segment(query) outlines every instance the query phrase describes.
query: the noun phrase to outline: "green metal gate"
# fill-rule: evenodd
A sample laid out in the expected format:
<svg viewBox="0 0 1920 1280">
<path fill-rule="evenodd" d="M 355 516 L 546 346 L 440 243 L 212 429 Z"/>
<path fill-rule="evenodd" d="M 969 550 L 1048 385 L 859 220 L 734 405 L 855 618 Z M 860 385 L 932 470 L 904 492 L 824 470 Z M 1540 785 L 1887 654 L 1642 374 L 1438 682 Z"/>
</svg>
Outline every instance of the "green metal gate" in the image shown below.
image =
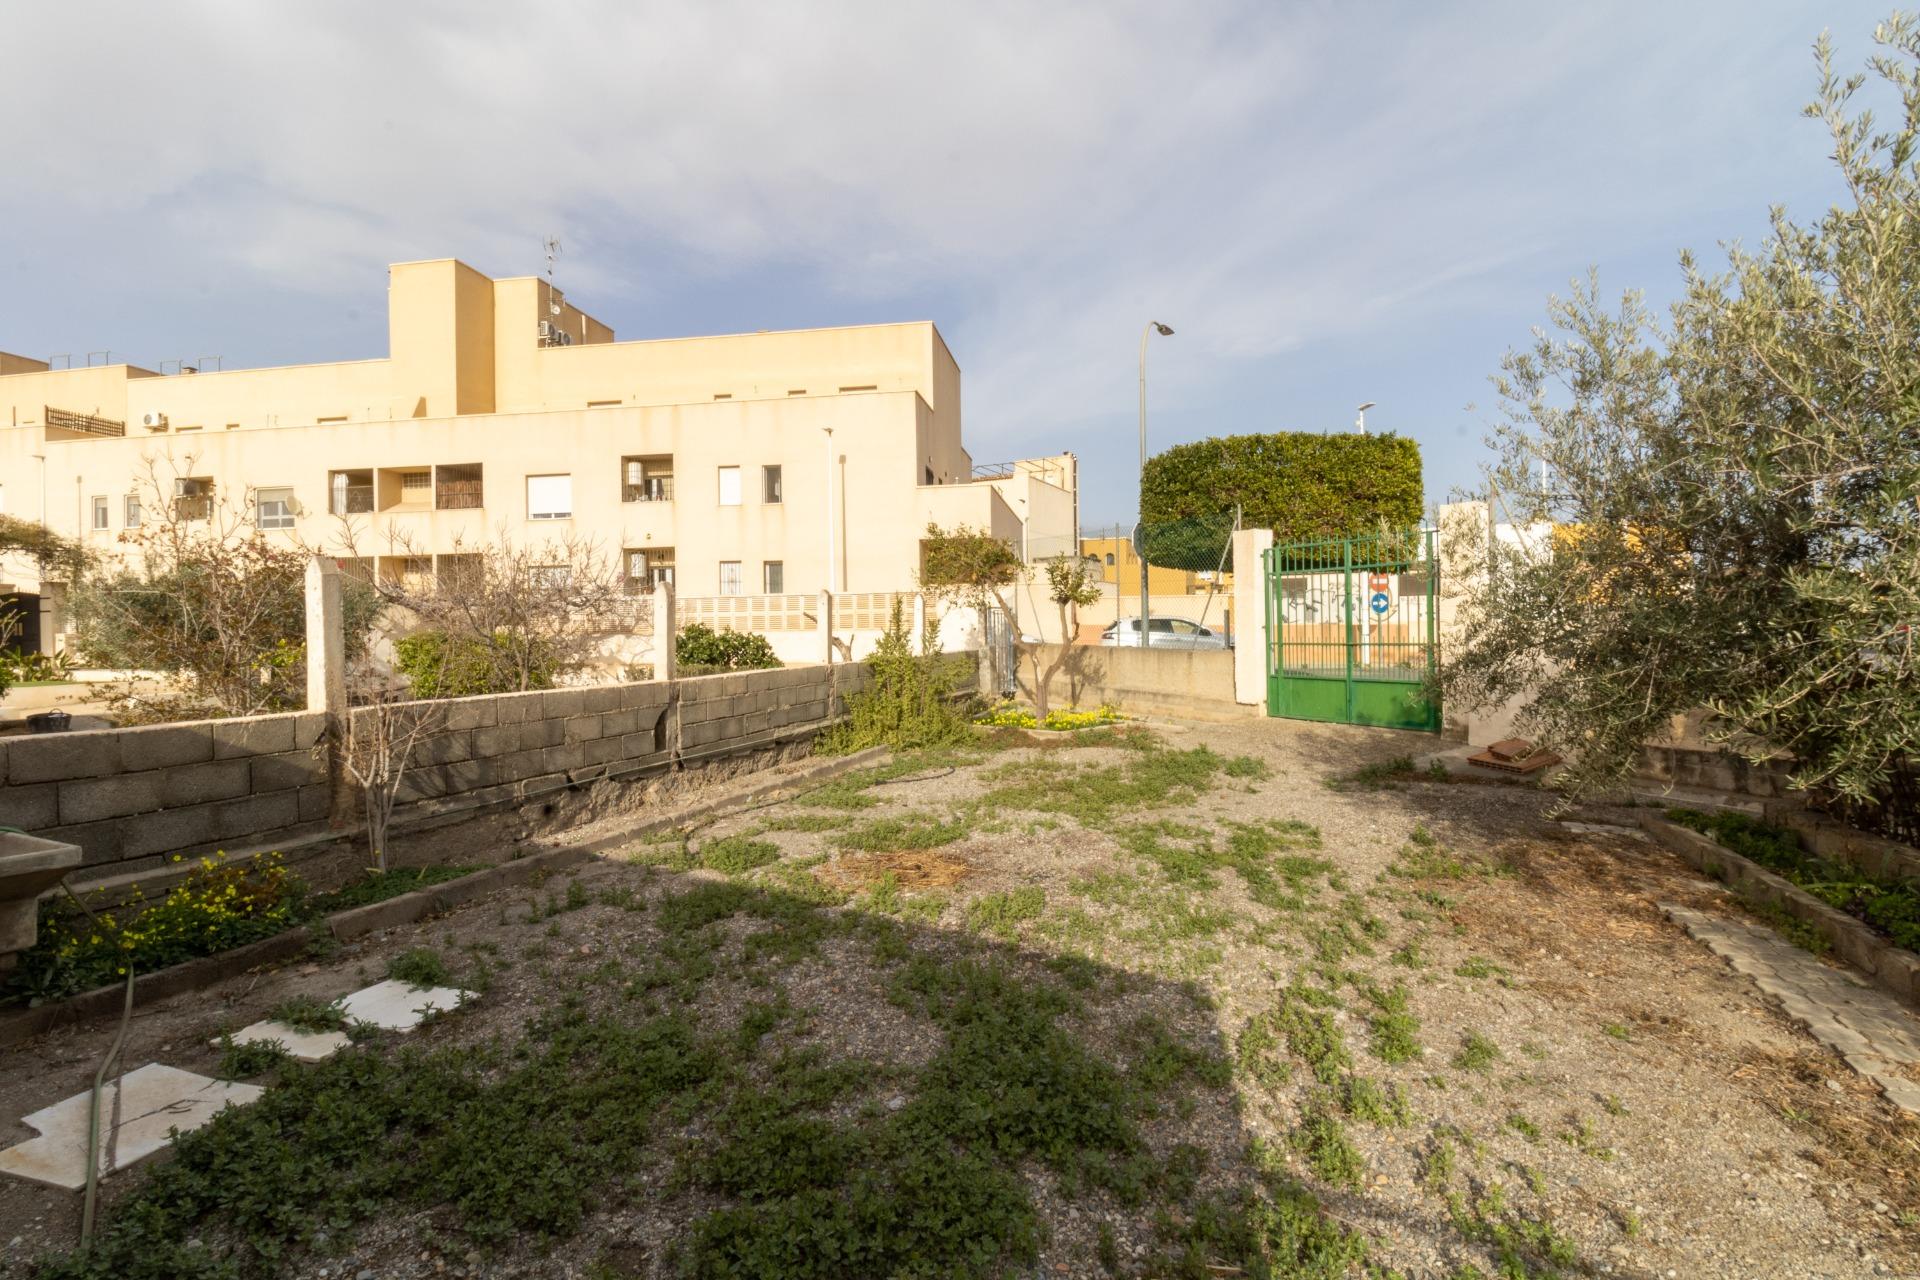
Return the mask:
<svg viewBox="0 0 1920 1280">
<path fill-rule="evenodd" d="M 1265 553 L 1268 712 L 1273 716 L 1433 731 L 1440 729 L 1440 711 L 1428 685 L 1437 663 L 1439 569 L 1434 530 L 1276 545 Z"/>
</svg>

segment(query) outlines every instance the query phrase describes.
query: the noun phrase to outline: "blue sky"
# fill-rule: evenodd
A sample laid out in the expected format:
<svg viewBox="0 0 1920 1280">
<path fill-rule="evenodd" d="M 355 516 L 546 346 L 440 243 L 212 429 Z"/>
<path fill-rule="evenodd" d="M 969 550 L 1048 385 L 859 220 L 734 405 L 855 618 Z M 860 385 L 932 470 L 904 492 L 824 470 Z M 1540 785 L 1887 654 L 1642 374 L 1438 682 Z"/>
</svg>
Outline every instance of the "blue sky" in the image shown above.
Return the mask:
<svg viewBox="0 0 1920 1280">
<path fill-rule="evenodd" d="M 36 5 L 9 13 L 0 117 L 9 121 L 0 205 L 0 348 L 31 355 L 110 349 L 142 363 L 220 353 L 229 367 L 383 355 L 385 263 L 452 254 L 498 276 L 538 271 L 542 236 L 561 237 L 560 283 L 623 338 L 911 319 L 935 320 L 963 365 L 967 442 L 979 462 L 1071 449 L 1083 458 L 1082 513 L 1088 526 L 1132 517 L 1137 341 L 1148 318 L 1176 327 L 1150 354 L 1152 446 L 1245 430 L 1340 429 L 1370 399 L 1369 424 L 1422 442 L 1430 502 L 1477 479 L 1490 374 L 1571 278 L 1596 266 L 1604 287 L 1673 295 L 1678 249 L 1763 236 L 1770 202 L 1809 219 L 1837 197 L 1822 130 L 1798 115 L 1815 88 L 1811 41 L 1830 28 L 1843 70 L 1864 62 L 1879 3 L 1380 4 L 483 4 L 264 6 L 232 3 Z"/>
</svg>

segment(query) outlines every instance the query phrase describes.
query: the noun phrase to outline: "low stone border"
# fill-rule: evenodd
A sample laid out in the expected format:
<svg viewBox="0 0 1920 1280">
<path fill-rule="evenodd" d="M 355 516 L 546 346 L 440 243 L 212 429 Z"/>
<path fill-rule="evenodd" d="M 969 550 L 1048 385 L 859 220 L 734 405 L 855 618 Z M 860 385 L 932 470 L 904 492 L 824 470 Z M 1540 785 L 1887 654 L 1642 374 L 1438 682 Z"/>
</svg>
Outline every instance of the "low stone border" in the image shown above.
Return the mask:
<svg viewBox="0 0 1920 1280">
<path fill-rule="evenodd" d="M 1733 918 L 1707 914 L 1673 903 L 1660 903 L 1661 911 L 1779 1006 L 1782 1013 L 1840 1056 L 1854 1071 L 1875 1084 L 1895 1107 L 1920 1116 L 1920 1082 L 1907 1074 L 1920 1062 L 1920 1024 L 1900 1003 L 1847 970 L 1826 965 L 1766 927 Z"/>
<path fill-rule="evenodd" d="M 875 747 L 835 759 L 813 762 L 775 778 L 768 778 L 717 797 L 641 821 L 590 841 L 535 853 L 446 882 L 361 907 L 347 909 L 250 944 L 139 976 L 135 984 L 135 1008 L 204 988 L 260 967 L 296 959 L 323 935 L 341 942 L 446 912 L 477 897 L 558 873 L 649 834 L 720 816 L 742 806 L 874 763 L 890 754 L 888 747 Z M 0 1047 L 10 1047 L 64 1024 L 119 1014 L 124 1004 L 124 988 L 117 984 L 0 1016 Z"/>
<path fill-rule="evenodd" d="M 1697 869 L 1760 901 L 1778 906 L 1817 931 L 1832 945 L 1835 955 L 1872 980 L 1874 984 L 1909 1005 L 1920 1009 L 1920 956 L 1893 945 L 1862 922 L 1823 903 L 1790 882 L 1702 834 L 1651 813 L 1639 814 L 1640 825 L 1653 839 Z"/>
</svg>

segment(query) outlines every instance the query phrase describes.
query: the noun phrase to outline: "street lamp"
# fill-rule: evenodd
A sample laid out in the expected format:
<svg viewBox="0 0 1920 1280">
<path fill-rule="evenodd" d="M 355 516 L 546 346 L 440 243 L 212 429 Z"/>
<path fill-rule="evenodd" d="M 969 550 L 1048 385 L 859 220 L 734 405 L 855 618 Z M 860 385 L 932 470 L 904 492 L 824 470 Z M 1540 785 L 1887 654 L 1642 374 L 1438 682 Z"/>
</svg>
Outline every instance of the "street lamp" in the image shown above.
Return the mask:
<svg viewBox="0 0 1920 1280">
<path fill-rule="evenodd" d="M 1149 338 L 1157 332 L 1161 336 L 1172 336 L 1174 331 L 1162 322 L 1150 321 L 1144 329 L 1141 340 L 1139 362 L 1139 429 L 1140 475 L 1139 519 L 1136 528 L 1136 550 L 1140 563 L 1141 610 L 1140 619 L 1140 647 L 1146 647 L 1149 642 L 1150 618 L 1149 569 L 1145 553 L 1144 540 L 1145 468 L 1147 461 L 1146 409 L 1146 358 Z"/>
<path fill-rule="evenodd" d="M 1368 409 L 1375 407 L 1377 402 L 1368 401 L 1360 404 L 1357 408 L 1356 430 L 1362 434 L 1366 434 L 1365 414 Z"/>
</svg>

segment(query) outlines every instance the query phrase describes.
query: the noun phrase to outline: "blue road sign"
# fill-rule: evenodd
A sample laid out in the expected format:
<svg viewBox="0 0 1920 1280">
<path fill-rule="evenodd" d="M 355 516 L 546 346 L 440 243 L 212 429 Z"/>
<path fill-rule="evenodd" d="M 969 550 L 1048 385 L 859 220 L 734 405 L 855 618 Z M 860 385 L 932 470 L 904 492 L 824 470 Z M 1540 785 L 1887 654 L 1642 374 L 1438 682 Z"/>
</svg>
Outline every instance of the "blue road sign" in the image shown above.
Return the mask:
<svg viewBox="0 0 1920 1280">
<path fill-rule="evenodd" d="M 1370 599 L 1370 606 L 1373 613 L 1384 616 L 1390 609 L 1390 598 L 1386 592 L 1374 592 Z"/>
</svg>

